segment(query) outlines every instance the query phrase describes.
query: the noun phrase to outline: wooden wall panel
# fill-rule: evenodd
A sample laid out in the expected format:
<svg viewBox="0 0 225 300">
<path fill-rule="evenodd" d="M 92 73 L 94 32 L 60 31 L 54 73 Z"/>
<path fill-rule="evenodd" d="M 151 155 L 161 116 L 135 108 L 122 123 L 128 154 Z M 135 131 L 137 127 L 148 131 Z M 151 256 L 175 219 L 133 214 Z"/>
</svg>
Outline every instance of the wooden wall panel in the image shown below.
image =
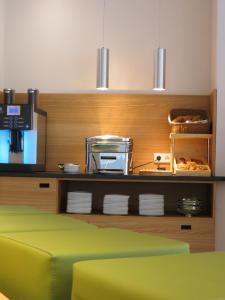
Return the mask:
<svg viewBox="0 0 225 300">
<path fill-rule="evenodd" d="M 40 107 L 48 113 L 47 157 L 47 170 L 57 170 L 57 164 L 60 163 L 72 162 L 81 164 L 83 171 L 85 164 L 85 137 L 90 136 L 106 134 L 120 135 L 134 138 L 134 165 L 138 165 L 152 160 L 154 152 L 170 152 L 170 141 L 169 139 L 170 127 L 168 123 L 168 114 L 171 109 L 176 108 L 195 108 L 210 109 L 210 96 L 182 96 L 160 95 L 140 95 L 136 94 L 132 95 L 122 94 L 40 94 Z M 195 156 L 202 152 L 205 147 L 198 144 L 188 144 L 184 147 L 188 151 L 193 151 Z M 25 95 L 19 94 L 16 101 L 22 102 L 26 99 Z"/>
</svg>

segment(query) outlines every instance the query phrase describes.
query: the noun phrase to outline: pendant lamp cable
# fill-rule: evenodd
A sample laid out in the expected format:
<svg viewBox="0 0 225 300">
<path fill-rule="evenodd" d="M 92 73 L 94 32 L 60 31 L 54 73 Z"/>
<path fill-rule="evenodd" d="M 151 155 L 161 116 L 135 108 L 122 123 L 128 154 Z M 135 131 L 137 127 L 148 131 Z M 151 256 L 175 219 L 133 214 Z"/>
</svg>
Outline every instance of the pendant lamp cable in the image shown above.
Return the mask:
<svg viewBox="0 0 225 300">
<path fill-rule="evenodd" d="M 106 6 L 106 0 L 103 0 L 103 12 L 102 27 L 102 42 L 104 48 L 105 45 L 105 12 L 106 8 L 105 10 Z"/>
<path fill-rule="evenodd" d="M 109 49 L 107 48 L 105 48 L 105 22 L 106 0 L 103 0 L 102 4 L 103 4 L 102 10 L 103 8 L 102 15 L 102 43 L 101 48 L 98 49 L 97 64 L 97 89 L 104 90 L 108 89 L 109 66 Z"/>
<path fill-rule="evenodd" d="M 162 28 L 161 21 L 161 0 L 157 0 L 157 13 L 158 22 L 157 26 L 158 34 L 158 47 L 155 54 L 155 58 L 154 75 L 154 88 L 152 88 L 156 91 L 164 91 L 165 89 L 165 73 L 166 53 L 166 49 L 164 48 L 162 48 L 161 41 L 161 26 Z"/>
<path fill-rule="evenodd" d="M 160 21 L 161 17 L 161 12 L 160 14 L 161 10 L 161 0 L 158 0 L 158 10 L 157 8 L 158 12 L 158 47 L 161 48 L 161 19 Z"/>
</svg>

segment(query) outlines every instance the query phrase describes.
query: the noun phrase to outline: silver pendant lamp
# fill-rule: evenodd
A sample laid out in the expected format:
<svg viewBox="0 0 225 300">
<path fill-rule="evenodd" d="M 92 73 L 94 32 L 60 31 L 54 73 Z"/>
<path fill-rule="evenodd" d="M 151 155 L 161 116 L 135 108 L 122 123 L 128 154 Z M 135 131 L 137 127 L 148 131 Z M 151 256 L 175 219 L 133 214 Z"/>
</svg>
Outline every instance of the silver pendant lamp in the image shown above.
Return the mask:
<svg viewBox="0 0 225 300">
<path fill-rule="evenodd" d="M 103 22 L 102 26 L 103 28 L 102 33 L 102 37 L 103 47 L 98 49 L 97 52 L 97 84 L 96 88 L 99 90 L 107 90 L 109 86 L 109 49 L 104 47 L 105 37 L 105 14 L 106 0 L 103 0 Z"/>
<path fill-rule="evenodd" d="M 160 44 L 160 15 L 161 5 L 160 0 L 158 0 L 158 42 L 159 46 L 156 50 L 155 52 L 154 63 L 154 86 L 153 90 L 158 92 L 165 91 L 166 89 L 166 49 L 161 47 Z"/>
<path fill-rule="evenodd" d="M 165 91 L 166 89 L 165 75 L 166 67 L 166 49 L 164 48 L 159 47 L 156 51 L 155 55 L 154 70 L 154 86 L 153 90 L 156 91 Z"/>
</svg>

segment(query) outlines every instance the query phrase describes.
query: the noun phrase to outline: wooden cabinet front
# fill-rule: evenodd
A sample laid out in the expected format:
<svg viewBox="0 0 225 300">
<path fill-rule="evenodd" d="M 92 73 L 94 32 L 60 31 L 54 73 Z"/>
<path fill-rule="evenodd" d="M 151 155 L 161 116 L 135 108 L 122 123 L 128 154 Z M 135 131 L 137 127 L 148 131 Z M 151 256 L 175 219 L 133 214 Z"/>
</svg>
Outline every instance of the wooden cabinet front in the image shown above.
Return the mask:
<svg viewBox="0 0 225 300">
<path fill-rule="evenodd" d="M 179 183 L 175 184 L 163 183 L 159 184 L 155 183 L 140 184 L 131 185 L 115 183 L 113 184 L 102 182 L 96 185 L 96 182 L 88 182 L 65 181 L 52 178 L 22 177 L 0 177 L 0 204 L 20 204 L 29 205 L 52 212 L 59 213 L 65 213 L 66 209 L 66 196 L 68 191 L 77 190 L 86 190 L 94 192 L 95 208 L 94 213 L 90 215 L 66 214 L 66 215 L 86 221 L 95 224 L 99 227 L 112 227 L 131 230 L 137 232 L 158 235 L 173 239 L 184 241 L 190 244 L 191 252 L 210 251 L 214 251 L 214 225 L 213 202 L 213 186 L 209 184 L 185 184 Z M 211 205 L 210 212 L 201 217 L 182 217 L 175 212 L 175 203 L 173 198 L 178 198 L 179 193 L 187 193 L 189 190 L 203 196 L 208 195 L 206 199 Z M 141 216 L 137 215 L 137 195 L 136 189 L 144 192 L 157 191 L 163 187 L 166 197 L 165 208 L 166 206 L 166 214 L 162 217 L 155 217 Z M 130 210 L 136 215 L 120 216 L 105 215 L 101 214 L 102 209 L 102 200 L 105 193 L 109 191 L 118 190 L 122 193 L 124 188 L 131 193 Z"/>
<path fill-rule="evenodd" d="M 161 235 L 168 238 L 180 240 L 189 243 L 192 252 L 210 251 L 214 251 L 214 215 L 213 211 L 214 207 L 214 183 L 205 182 L 173 182 L 163 181 L 153 182 L 121 181 L 117 180 L 105 181 L 98 180 L 88 181 L 71 180 L 60 182 L 61 191 L 60 202 L 60 212 L 66 213 L 67 192 L 78 191 L 92 192 L 92 214 L 88 215 L 70 214 L 70 216 L 95 224 L 99 227 L 113 227 L 126 229 L 142 233 Z M 147 216 L 139 216 L 139 195 L 142 194 L 164 194 L 164 203 L 165 215 L 161 217 Z M 129 215 L 123 216 L 103 215 L 103 208 L 104 196 L 108 194 L 122 194 L 129 195 Z M 177 200 L 184 197 L 187 198 L 194 196 L 204 200 L 207 208 L 206 212 L 200 216 L 188 217 L 183 216 L 177 212 Z"/>
<path fill-rule="evenodd" d="M 42 178 L 15 177 L 0 177 L 0 204 L 20 204 L 29 205 L 52 212 L 58 212 L 58 182 L 56 179 Z"/>
<path fill-rule="evenodd" d="M 196 217 L 191 218 L 183 217 L 153 217 L 131 216 L 119 216 L 97 215 L 84 215 L 70 214 L 70 216 L 95 224 L 100 227 L 113 227 L 131 230 L 142 233 L 156 234 L 162 236 L 173 239 L 184 241 L 190 244 L 191 252 L 214 251 L 214 219 L 205 217 L 200 218 Z"/>
</svg>

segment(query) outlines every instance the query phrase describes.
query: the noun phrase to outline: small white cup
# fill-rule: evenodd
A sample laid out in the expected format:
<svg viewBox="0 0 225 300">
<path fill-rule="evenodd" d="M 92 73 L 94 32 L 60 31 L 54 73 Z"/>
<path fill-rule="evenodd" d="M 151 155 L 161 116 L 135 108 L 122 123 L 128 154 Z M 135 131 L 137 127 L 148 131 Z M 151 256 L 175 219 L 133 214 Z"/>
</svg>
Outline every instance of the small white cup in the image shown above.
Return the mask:
<svg viewBox="0 0 225 300">
<path fill-rule="evenodd" d="M 64 165 L 64 172 L 69 173 L 80 173 L 80 166 L 79 164 L 67 163 L 65 164 Z"/>
</svg>

